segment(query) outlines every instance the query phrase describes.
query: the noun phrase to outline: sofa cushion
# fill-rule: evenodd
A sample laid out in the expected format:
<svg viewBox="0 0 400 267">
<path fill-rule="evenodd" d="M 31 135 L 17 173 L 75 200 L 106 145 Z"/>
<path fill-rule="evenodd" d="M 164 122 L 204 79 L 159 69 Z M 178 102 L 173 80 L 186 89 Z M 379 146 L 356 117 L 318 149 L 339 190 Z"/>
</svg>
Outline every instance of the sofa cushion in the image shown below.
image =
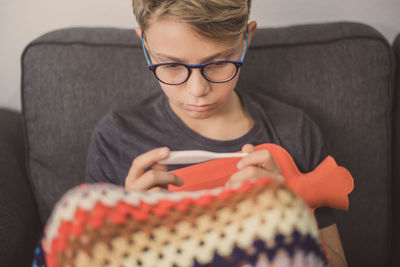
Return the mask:
<svg viewBox="0 0 400 267">
<path fill-rule="evenodd" d="M 350 266 L 379 265 L 387 262 L 391 232 L 390 223 L 390 183 L 391 133 L 390 120 L 393 71 L 393 56 L 389 45 L 382 35 L 368 26 L 355 23 L 332 23 L 260 30 L 255 34 L 242 71 L 237 90 L 252 90 L 261 91 L 285 102 L 304 109 L 308 115 L 320 125 L 325 139 L 328 152 L 342 165 L 349 169 L 355 178 L 355 190 L 350 196 L 350 210 L 346 213 L 339 213 L 337 220 L 346 253 Z M 139 99 L 158 89 L 155 79 L 147 69 L 139 41 L 132 30 L 97 28 L 72 28 L 49 33 L 32 42 L 25 50 L 22 59 L 22 101 L 28 145 L 29 176 L 34 186 L 42 220 L 47 218 L 54 204 L 64 192 L 83 181 L 88 143 L 92 129 L 105 113 L 114 106 L 133 104 Z"/>
</svg>

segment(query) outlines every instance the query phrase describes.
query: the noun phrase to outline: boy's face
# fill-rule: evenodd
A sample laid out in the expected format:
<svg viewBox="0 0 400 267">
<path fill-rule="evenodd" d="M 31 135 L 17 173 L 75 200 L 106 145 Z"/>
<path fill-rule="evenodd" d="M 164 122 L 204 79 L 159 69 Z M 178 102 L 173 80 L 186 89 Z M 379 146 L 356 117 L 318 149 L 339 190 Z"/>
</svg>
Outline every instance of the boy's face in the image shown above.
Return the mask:
<svg viewBox="0 0 400 267">
<path fill-rule="evenodd" d="M 219 60 L 239 60 L 243 53 L 246 45 L 246 40 L 243 35 L 223 41 L 214 40 L 201 36 L 197 33 L 188 25 L 168 19 L 160 19 L 154 21 L 145 32 L 146 40 L 145 45 L 150 57 L 151 62 L 154 64 L 170 62 L 176 62 L 190 64 L 199 64 Z M 202 75 L 199 69 L 193 69 L 189 78 L 185 83 L 178 85 L 168 85 L 160 82 L 160 86 L 168 98 L 171 107 L 178 116 L 184 120 L 203 119 L 220 116 L 229 113 L 233 107 L 235 94 L 234 89 L 238 81 L 239 73 L 230 81 L 223 83 L 213 83 L 206 80 Z M 257 26 L 254 24 L 253 27 L 249 27 L 249 39 Z M 141 37 L 141 29 L 136 29 L 138 36 Z"/>
</svg>

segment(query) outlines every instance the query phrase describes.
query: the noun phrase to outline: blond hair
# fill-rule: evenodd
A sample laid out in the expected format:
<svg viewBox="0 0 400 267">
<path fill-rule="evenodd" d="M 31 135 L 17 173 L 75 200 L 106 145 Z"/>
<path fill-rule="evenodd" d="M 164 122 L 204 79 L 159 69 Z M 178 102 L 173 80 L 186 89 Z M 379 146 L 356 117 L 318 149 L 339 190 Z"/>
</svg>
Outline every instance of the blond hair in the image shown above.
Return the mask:
<svg viewBox="0 0 400 267">
<path fill-rule="evenodd" d="M 153 20 L 161 18 L 166 18 L 175 20 L 175 21 L 187 24 L 192 27 L 195 31 L 204 36 L 214 38 L 220 39 L 232 37 L 244 32 L 246 29 L 249 17 L 251 0 L 133 0 L 133 11 L 139 25 L 143 30 L 147 29 Z"/>
</svg>

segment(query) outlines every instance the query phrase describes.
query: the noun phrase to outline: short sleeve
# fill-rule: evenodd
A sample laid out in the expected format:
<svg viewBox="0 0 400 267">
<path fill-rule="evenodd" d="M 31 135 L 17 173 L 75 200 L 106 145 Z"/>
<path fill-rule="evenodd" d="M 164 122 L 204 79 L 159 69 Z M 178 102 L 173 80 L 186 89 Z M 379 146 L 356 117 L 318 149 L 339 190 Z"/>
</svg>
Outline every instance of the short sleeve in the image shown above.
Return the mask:
<svg viewBox="0 0 400 267">
<path fill-rule="evenodd" d="M 306 161 L 304 165 L 302 172 L 309 172 L 315 169 L 327 156 L 326 151 L 324 145 L 323 137 L 319 128 L 317 124 L 313 121 L 305 114 L 304 112 L 300 122 L 301 128 L 300 132 L 301 140 L 300 140 L 303 152 L 303 156 Z"/>
<path fill-rule="evenodd" d="M 95 128 L 92 134 L 87 156 L 87 164 L 86 169 L 85 182 L 90 183 L 106 183 L 119 184 L 117 179 L 118 175 L 115 166 L 118 166 L 119 154 L 117 145 L 118 141 L 113 126 L 114 122 L 111 114 L 108 114 Z"/>
</svg>

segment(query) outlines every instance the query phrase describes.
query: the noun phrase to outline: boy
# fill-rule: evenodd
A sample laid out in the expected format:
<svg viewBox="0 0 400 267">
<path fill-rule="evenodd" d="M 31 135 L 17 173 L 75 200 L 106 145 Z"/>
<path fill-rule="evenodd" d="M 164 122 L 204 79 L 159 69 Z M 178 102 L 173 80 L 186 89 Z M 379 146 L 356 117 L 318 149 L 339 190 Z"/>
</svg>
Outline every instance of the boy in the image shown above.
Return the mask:
<svg viewBox="0 0 400 267">
<path fill-rule="evenodd" d="M 142 42 L 144 55 L 162 90 L 139 104 L 126 110 L 110 112 L 99 124 L 94 131 L 88 157 L 87 182 L 104 182 L 123 185 L 128 189 L 143 190 L 166 190 L 169 184 L 180 186 L 184 180 L 167 171 L 183 166 L 167 166 L 157 163 L 168 156 L 170 150 L 198 149 L 219 152 L 233 152 L 241 150 L 250 154 L 238 163 L 238 171 L 230 177 L 228 184 L 266 176 L 284 181 L 277 165 L 267 150 L 255 151 L 254 145 L 265 143 L 275 143 L 285 148 L 291 155 L 302 172 L 308 172 L 315 168 L 325 156 L 321 134 L 313 122 L 302 112 L 263 95 L 252 95 L 235 89 L 246 52 L 257 26 L 255 21 L 248 23 L 251 0 L 164 0 L 133 0 L 133 9 L 140 27 L 135 30 Z M 323 208 L 316 211 L 316 216 L 328 257 L 333 266 L 346 266 L 346 261 L 336 225 L 331 218 L 329 209 Z"/>
</svg>

